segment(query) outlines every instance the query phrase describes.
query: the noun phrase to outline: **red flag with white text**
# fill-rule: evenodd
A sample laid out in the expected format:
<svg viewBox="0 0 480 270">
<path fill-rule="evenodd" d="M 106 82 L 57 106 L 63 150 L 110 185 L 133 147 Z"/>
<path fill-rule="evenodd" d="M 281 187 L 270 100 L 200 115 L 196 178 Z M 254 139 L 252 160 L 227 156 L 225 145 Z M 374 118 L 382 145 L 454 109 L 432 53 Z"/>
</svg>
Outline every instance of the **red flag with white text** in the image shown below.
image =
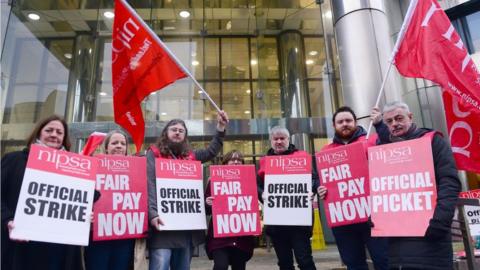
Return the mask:
<svg viewBox="0 0 480 270">
<path fill-rule="evenodd" d="M 163 47 L 159 40 L 143 21 L 124 0 L 115 0 L 115 14 L 112 37 L 112 80 L 115 122 L 127 130 L 132 137 L 138 152 L 143 144 L 145 125 L 141 107 L 141 103 L 146 96 L 178 80 L 188 76 L 177 64 Z"/>
<path fill-rule="evenodd" d="M 81 152 L 82 155 L 86 155 L 89 156 L 93 154 L 96 150 L 98 146 L 102 144 L 106 136 L 106 133 L 98 132 L 93 132 L 93 133 L 89 135 L 88 139 L 84 147 Z"/>
<path fill-rule="evenodd" d="M 411 5 L 405 19 L 404 25 L 400 34 L 400 44 L 395 57 L 395 64 L 399 72 L 407 77 L 425 78 L 438 84 L 453 97 L 457 99 L 460 106 L 466 111 L 470 112 L 471 116 L 463 120 L 467 126 L 474 127 L 478 122 L 471 122 L 475 115 L 480 114 L 480 75 L 476 66 L 459 36 L 449 19 L 436 0 L 412 0 Z M 480 148 L 477 134 L 472 134 L 470 148 L 478 153 Z M 450 137 L 453 151 L 456 145 L 465 145 L 461 136 Z M 447 119 L 449 123 L 449 133 L 452 134 L 453 114 L 448 113 L 449 104 L 446 108 Z M 471 170 L 462 165 L 467 161 L 456 154 L 456 160 L 460 169 Z M 467 162 L 480 164 L 479 155 L 472 155 Z"/>
<path fill-rule="evenodd" d="M 453 96 L 445 90 L 442 95 L 445 109 L 445 113 L 451 142 L 451 148 L 457 164 L 458 169 L 464 170 L 477 173 L 480 173 L 480 111 L 469 111 L 462 105 L 458 103 L 458 98 Z"/>
</svg>

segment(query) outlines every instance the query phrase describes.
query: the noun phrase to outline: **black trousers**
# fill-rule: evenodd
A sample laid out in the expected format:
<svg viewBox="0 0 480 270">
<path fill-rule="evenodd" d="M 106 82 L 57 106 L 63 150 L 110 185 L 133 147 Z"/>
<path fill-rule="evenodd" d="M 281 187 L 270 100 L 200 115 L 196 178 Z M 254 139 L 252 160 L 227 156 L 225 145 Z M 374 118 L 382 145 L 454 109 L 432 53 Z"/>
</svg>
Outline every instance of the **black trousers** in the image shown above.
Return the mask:
<svg viewBox="0 0 480 270">
<path fill-rule="evenodd" d="M 237 248 L 231 247 L 224 247 L 226 248 L 221 248 L 213 250 L 212 255 L 214 262 L 213 270 L 227 270 L 230 264 L 232 270 L 246 270 L 246 263 L 249 257 L 248 254 Z"/>
<path fill-rule="evenodd" d="M 295 270 L 293 259 L 294 256 L 299 268 L 302 270 L 316 270 L 312 255 L 311 245 L 310 243 L 311 231 L 303 229 L 298 229 L 294 227 L 290 229 L 282 229 L 274 234 L 270 234 L 271 239 L 277 256 L 279 269 L 282 270 Z"/>
</svg>

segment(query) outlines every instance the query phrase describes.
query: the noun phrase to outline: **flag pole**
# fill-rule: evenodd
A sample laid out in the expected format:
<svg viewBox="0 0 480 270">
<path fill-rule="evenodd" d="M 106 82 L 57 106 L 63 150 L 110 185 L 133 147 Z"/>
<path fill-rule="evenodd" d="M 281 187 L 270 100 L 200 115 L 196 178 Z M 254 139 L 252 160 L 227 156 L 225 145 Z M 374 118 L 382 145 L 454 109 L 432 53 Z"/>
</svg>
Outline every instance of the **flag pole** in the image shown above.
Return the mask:
<svg viewBox="0 0 480 270">
<path fill-rule="evenodd" d="M 388 62 L 389 62 L 387 70 L 383 78 L 382 82 L 374 107 L 379 107 L 380 99 L 383 94 L 386 82 L 387 79 L 393 65 L 395 57 L 399 49 L 400 44 L 403 40 L 406 31 L 409 25 L 414 11 L 417 5 L 418 0 L 412 0 L 409 5 L 404 21 L 399 32 L 399 34 L 394 47 L 390 58 Z M 373 122 L 371 119 L 370 121 L 366 137 L 367 140 L 371 133 Z"/>
<path fill-rule="evenodd" d="M 213 100 L 199 83 L 193 76 L 189 71 L 181 62 L 161 40 L 157 35 L 144 21 L 128 3 L 124 0 L 120 0 L 125 7 L 131 11 L 131 12 L 145 28 L 154 38 L 157 42 L 169 55 L 177 64 L 183 71 L 189 77 L 193 80 L 194 84 L 198 87 L 210 102 L 219 113 L 221 110 L 218 106 Z"/>
</svg>

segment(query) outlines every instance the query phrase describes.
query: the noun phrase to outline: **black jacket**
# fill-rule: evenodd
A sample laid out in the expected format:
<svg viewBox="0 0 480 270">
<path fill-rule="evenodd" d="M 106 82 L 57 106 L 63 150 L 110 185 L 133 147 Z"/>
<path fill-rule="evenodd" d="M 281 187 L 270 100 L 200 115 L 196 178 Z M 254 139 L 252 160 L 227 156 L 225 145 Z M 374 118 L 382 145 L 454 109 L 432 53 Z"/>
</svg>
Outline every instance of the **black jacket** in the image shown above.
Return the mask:
<svg viewBox="0 0 480 270">
<path fill-rule="evenodd" d="M 422 269 L 453 269 L 452 246 L 451 234 L 450 229 L 461 187 L 461 183 L 458 177 L 458 173 L 451 149 L 447 142 L 437 132 L 433 138 L 431 146 L 433 158 L 437 191 L 437 204 L 425 236 L 423 237 L 392 237 L 389 241 L 389 263 L 391 267 L 414 267 Z M 433 130 L 422 128 L 409 131 L 402 139 L 409 140 L 419 138 Z M 385 133 L 385 125 L 381 123 L 376 126 L 378 132 L 380 131 L 378 144 L 382 144 L 391 143 L 391 137 Z"/>
<path fill-rule="evenodd" d="M 51 264 L 59 265 L 63 269 L 67 269 L 78 270 L 82 269 L 82 264 L 81 251 L 79 246 L 66 245 L 31 241 L 27 242 L 17 242 L 9 240 L 7 222 L 13 220 L 22 184 L 28 157 L 28 149 L 10 153 L 5 155 L 1 160 L 1 215 L 2 219 L 1 228 L 2 237 L 1 248 L 2 269 L 14 270 L 27 269 L 50 269 Z"/>
</svg>

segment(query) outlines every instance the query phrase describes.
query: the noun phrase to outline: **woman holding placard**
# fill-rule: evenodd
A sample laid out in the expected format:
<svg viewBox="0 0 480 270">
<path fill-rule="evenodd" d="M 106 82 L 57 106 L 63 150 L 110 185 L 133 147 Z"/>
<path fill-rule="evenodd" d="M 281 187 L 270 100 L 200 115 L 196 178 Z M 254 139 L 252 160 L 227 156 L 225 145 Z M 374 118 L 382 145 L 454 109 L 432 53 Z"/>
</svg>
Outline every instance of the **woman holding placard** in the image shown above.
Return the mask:
<svg viewBox="0 0 480 270">
<path fill-rule="evenodd" d="M 133 253 L 135 240 L 133 239 L 121 239 L 119 240 L 91 241 L 89 245 L 85 250 L 85 264 L 87 270 L 106 270 L 110 269 L 121 270 L 128 270 L 132 264 Z M 127 156 L 127 137 L 121 130 L 113 130 L 108 133 L 105 138 L 103 144 L 103 152 L 107 155 L 114 155 Z"/>
<path fill-rule="evenodd" d="M 2 232 L 1 256 L 2 262 L 2 269 L 11 269 L 15 270 L 24 269 L 52 270 L 71 269 L 82 269 L 82 261 L 80 247 L 78 246 L 23 240 L 25 239 L 14 239 L 9 236 L 15 225 L 13 221 L 27 164 L 30 146 L 34 144 L 60 150 L 69 151 L 71 144 L 69 140 L 67 123 L 59 116 L 53 115 L 37 123 L 34 129 L 27 140 L 27 146 L 25 149 L 7 154 L 1 159 L 1 198 Z"/>
<path fill-rule="evenodd" d="M 254 236 L 225 237 L 223 238 L 213 238 L 213 223 L 210 221 L 207 237 L 206 249 L 209 258 L 214 260 L 213 270 L 227 270 L 230 264 L 232 269 L 233 270 L 242 270 L 246 269 L 246 263 L 253 256 L 254 242 Z M 232 150 L 225 155 L 222 161 L 222 165 L 240 165 L 244 164 L 244 160 L 243 155 L 240 151 Z M 207 207 L 206 208 L 207 214 L 210 214 L 213 201 L 215 198 L 211 196 L 210 183 L 209 181 L 205 194 Z"/>
</svg>

